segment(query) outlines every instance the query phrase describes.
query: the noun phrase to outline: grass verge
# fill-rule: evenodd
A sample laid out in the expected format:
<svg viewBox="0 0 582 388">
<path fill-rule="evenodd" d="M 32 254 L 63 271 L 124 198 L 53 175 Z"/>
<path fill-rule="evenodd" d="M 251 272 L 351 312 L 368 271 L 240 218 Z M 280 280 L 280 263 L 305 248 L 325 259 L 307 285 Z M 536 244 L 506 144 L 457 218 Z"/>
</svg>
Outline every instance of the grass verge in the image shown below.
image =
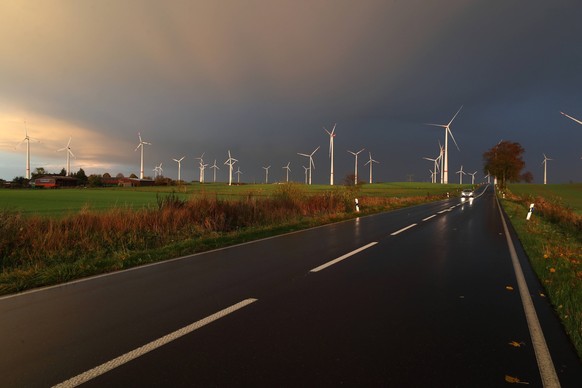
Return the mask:
<svg viewBox="0 0 582 388">
<path fill-rule="evenodd" d="M 560 318 L 581 360 L 582 358 L 582 269 L 580 265 L 582 261 L 582 218 L 558 203 L 549 202 L 540 197 L 534 200 L 528 196 L 516 196 L 508 193 L 502 204 L 511 221 L 528 256 L 534 270 L 545 288 L 546 294 Z M 526 215 L 531 202 L 536 203 L 536 208 L 530 220 L 526 221 Z"/>
</svg>

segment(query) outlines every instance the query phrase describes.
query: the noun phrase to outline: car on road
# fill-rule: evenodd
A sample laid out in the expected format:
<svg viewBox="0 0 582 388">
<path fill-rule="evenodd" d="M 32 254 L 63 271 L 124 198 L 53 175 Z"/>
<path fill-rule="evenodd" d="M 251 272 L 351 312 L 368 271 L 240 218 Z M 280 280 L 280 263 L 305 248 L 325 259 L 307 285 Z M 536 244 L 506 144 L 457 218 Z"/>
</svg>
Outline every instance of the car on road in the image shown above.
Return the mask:
<svg viewBox="0 0 582 388">
<path fill-rule="evenodd" d="M 463 191 L 462 189 L 461 196 L 463 198 L 473 198 L 474 196 L 474 190 L 470 189 L 464 189 Z"/>
</svg>

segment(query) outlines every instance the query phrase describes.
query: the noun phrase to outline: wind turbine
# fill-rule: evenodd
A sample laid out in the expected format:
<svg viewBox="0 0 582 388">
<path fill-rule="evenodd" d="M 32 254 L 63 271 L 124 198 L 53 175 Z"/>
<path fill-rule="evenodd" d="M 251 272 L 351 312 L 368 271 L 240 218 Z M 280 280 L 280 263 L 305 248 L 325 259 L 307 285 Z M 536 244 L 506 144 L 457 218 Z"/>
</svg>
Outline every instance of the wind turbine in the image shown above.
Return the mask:
<svg viewBox="0 0 582 388">
<path fill-rule="evenodd" d="M 238 170 L 234 173 L 237 174 L 237 183 L 240 183 L 240 174 L 242 174 L 242 171 L 240 170 L 240 166 L 236 169 Z"/>
<path fill-rule="evenodd" d="M 72 152 L 70 146 L 70 145 L 72 138 L 70 137 L 68 142 L 66 146 L 65 147 L 58 150 L 56 151 L 58 152 L 67 150 L 66 151 L 66 175 L 69 176 L 70 176 L 70 157 L 71 155 L 74 159 L 75 157 L 75 156 Z"/>
<path fill-rule="evenodd" d="M 487 177 L 487 183 L 490 184 L 490 173 L 488 170 L 487 173 L 485 176 L 486 179 Z"/>
<path fill-rule="evenodd" d="M 329 146 L 330 168 L 330 185 L 334 185 L 334 145 L 335 131 L 336 125 L 335 123 L 330 133 L 325 127 L 323 128 L 330 138 Z"/>
<path fill-rule="evenodd" d="M 547 183 L 547 161 L 552 160 L 554 159 L 549 158 L 544 154 L 543 153 L 544 159 L 542 162 L 543 165 L 544 163 L 544 185 L 548 184 Z"/>
<path fill-rule="evenodd" d="M 266 167 L 261 167 L 264 169 L 265 169 L 266 176 L 265 177 L 265 183 L 268 184 L 268 173 L 271 166 L 270 165 Z"/>
<path fill-rule="evenodd" d="M 154 167 L 153 172 L 154 170 L 154 178 L 157 174 L 158 177 L 163 175 L 163 172 L 162 163 L 159 164 L 161 165 Z"/>
<path fill-rule="evenodd" d="M 298 155 L 304 156 L 309 158 L 309 185 L 313 184 L 312 183 L 312 168 L 315 169 L 315 165 L 313 159 L 313 155 L 319 150 L 320 146 L 319 146 L 310 154 L 308 154 L 298 153 Z"/>
<path fill-rule="evenodd" d="M 431 183 L 435 183 L 437 172 L 433 172 L 433 170 L 429 169 L 431 179 Z"/>
<path fill-rule="evenodd" d="M 469 173 L 467 174 L 472 176 L 472 185 L 474 185 L 475 180 L 475 176 L 477 172 L 476 170 L 474 173 Z"/>
<path fill-rule="evenodd" d="M 357 152 L 353 152 L 349 150 L 346 151 L 356 156 L 355 157 L 355 176 L 354 180 L 355 180 L 354 184 L 357 185 L 358 181 L 358 164 L 357 162 L 358 158 L 358 154 L 365 150 L 364 149 L 364 148 Z"/>
<path fill-rule="evenodd" d="M 199 164 L 200 173 L 199 180 L 200 183 L 204 183 L 204 171 L 207 164 L 205 165 L 203 162 L 203 157 L 205 153 L 204 153 L 199 157 L 195 158 L 195 159 L 200 161 Z"/>
<path fill-rule="evenodd" d="M 182 158 L 178 159 L 173 159 L 174 161 L 178 163 L 178 182 L 181 182 L 181 162 L 185 157 L 184 155 Z"/>
<path fill-rule="evenodd" d="M 372 159 L 371 152 L 369 152 L 369 159 L 365 164 L 365 165 L 369 164 L 369 183 L 371 184 L 373 183 L 372 168 L 373 163 L 380 163 L 377 161 Z"/>
<path fill-rule="evenodd" d="M 444 125 L 440 124 L 427 124 L 427 125 L 440 127 L 445 128 L 445 133 L 444 156 L 444 164 L 442 172 L 442 180 L 444 184 L 448 184 L 448 135 L 450 135 L 454 142 L 458 150 L 460 150 L 452 133 L 450 129 L 450 126 L 462 108 L 462 105 L 457 112 L 453 117 L 448 124 Z"/>
<path fill-rule="evenodd" d="M 290 166 L 290 162 L 288 162 L 288 164 L 282 168 L 286 170 L 286 181 L 288 184 L 289 180 L 289 173 L 291 170 L 289 166 Z"/>
<path fill-rule="evenodd" d="M 468 175 L 463 171 L 463 167 L 462 164 L 460 170 L 456 172 L 456 173 L 460 175 L 460 185 L 462 185 L 462 176 L 464 175 Z"/>
<path fill-rule="evenodd" d="M 220 168 L 216 165 L 216 160 L 215 158 L 214 163 L 210 168 L 214 170 L 213 182 L 216 183 L 216 170 Z"/>
<path fill-rule="evenodd" d="M 40 141 L 29 137 L 28 133 L 27 132 L 26 121 L 24 121 L 25 131 L 25 137 L 22 141 L 17 144 L 15 148 L 19 146 L 24 142 L 26 141 L 27 145 L 26 146 L 26 179 L 30 179 L 31 178 L 30 167 L 30 141 L 40 142 Z"/>
<path fill-rule="evenodd" d="M 228 154 L 229 158 L 224 162 L 224 164 L 229 166 L 229 186 L 233 185 L 232 184 L 233 165 L 239 160 L 232 158 L 230 150 L 228 150 Z"/>
<path fill-rule="evenodd" d="M 308 172 L 310 169 L 310 168 L 303 166 L 302 167 L 304 168 L 305 172 L 305 184 L 308 184 Z"/>
<path fill-rule="evenodd" d="M 436 183 L 436 178 L 437 172 L 439 169 L 438 163 L 439 159 L 439 157 L 432 159 L 433 158 L 423 157 L 423 159 L 430 161 L 432 161 L 434 164 L 434 168 L 433 166 L 434 172 L 431 169 L 431 174 L 432 180 L 431 178 L 431 183 Z"/>
<path fill-rule="evenodd" d="M 141 137 L 140 131 L 139 133 L 138 131 L 138 136 L 140 141 L 134 152 L 141 148 L 141 155 L 140 174 L 140 179 L 143 180 L 144 178 L 144 145 L 151 145 L 151 143 L 143 141 Z"/>
</svg>

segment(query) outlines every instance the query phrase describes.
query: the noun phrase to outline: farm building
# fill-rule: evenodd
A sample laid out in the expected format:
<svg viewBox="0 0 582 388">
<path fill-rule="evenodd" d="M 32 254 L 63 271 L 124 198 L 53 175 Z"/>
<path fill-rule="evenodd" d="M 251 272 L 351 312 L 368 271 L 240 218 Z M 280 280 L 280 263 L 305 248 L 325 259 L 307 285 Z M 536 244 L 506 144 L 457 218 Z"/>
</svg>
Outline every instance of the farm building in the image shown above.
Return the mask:
<svg viewBox="0 0 582 388">
<path fill-rule="evenodd" d="M 78 179 L 73 177 L 61 176 L 54 176 L 43 176 L 39 177 L 34 180 L 34 186 L 38 188 L 53 188 L 70 187 L 74 187 L 78 186 Z"/>
<path fill-rule="evenodd" d="M 122 178 L 114 177 L 108 178 L 102 178 L 103 185 L 107 187 L 119 186 L 124 187 L 152 186 L 156 183 L 152 180 L 145 179 L 141 180 L 136 178 L 130 178 L 120 177 Z"/>
</svg>

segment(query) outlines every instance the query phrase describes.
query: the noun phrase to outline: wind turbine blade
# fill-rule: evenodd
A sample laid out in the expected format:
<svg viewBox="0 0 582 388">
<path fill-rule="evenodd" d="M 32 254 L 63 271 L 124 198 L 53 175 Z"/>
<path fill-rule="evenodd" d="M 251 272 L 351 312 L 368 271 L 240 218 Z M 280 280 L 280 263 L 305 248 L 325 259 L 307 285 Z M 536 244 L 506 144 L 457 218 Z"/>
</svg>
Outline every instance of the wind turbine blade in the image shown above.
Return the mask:
<svg viewBox="0 0 582 388">
<path fill-rule="evenodd" d="M 72 151 L 69 149 L 68 148 L 68 153 L 74 158 L 76 158 Z"/>
<path fill-rule="evenodd" d="M 564 113 L 565 112 L 559 112 L 563 115 L 578 123 L 582 125 L 582 121 L 579 120 L 569 115 Z"/>
<path fill-rule="evenodd" d="M 309 157 L 310 155 L 305 154 L 301 153 L 296 153 L 301 156 Z"/>
<path fill-rule="evenodd" d="M 333 137 L 337 123 L 335 123 L 333 127 L 330 135 L 332 135 Z"/>
<path fill-rule="evenodd" d="M 312 157 L 320 148 L 320 146 L 318 146 L 311 154 Z"/>
<path fill-rule="evenodd" d="M 364 151 L 366 149 L 364 148 L 362 149 L 355 154 L 358 154 Z"/>
<path fill-rule="evenodd" d="M 58 152 L 68 149 L 66 148 L 60 148 L 62 149 L 58 149 L 57 152 Z"/>
<path fill-rule="evenodd" d="M 73 137 L 70 137 L 67 144 L 66 148 L 68 148 L 70 145 L 72 138 Z"/>
<path fill-rule="evenodd" d="M 142 145 L 142 143 L 141 143 L 135 148 L 134 152 L 138 150 Z"/>
<path fill-rule="evenodd" d="M 454 142 L 455 145 L 460 152 L 460 149 L 453 135 L 451 130 L 447 126 L 447 130 L 451 137 Z"/>
<path fill-rule="evenodd" d="M 457 116 L 463 107 L 462 105 L 457 112 L 453 117 L 449 123 L 448 123 L 447 127 L 450 126 L 453 121 Z"/>
<path fill-rule="evenodd" d="M 429 123 L 425 123 L 425 125 L 440 127 L 444 128 L 448 127 L 446 125 L 438 124 Z"/>
</svg>

